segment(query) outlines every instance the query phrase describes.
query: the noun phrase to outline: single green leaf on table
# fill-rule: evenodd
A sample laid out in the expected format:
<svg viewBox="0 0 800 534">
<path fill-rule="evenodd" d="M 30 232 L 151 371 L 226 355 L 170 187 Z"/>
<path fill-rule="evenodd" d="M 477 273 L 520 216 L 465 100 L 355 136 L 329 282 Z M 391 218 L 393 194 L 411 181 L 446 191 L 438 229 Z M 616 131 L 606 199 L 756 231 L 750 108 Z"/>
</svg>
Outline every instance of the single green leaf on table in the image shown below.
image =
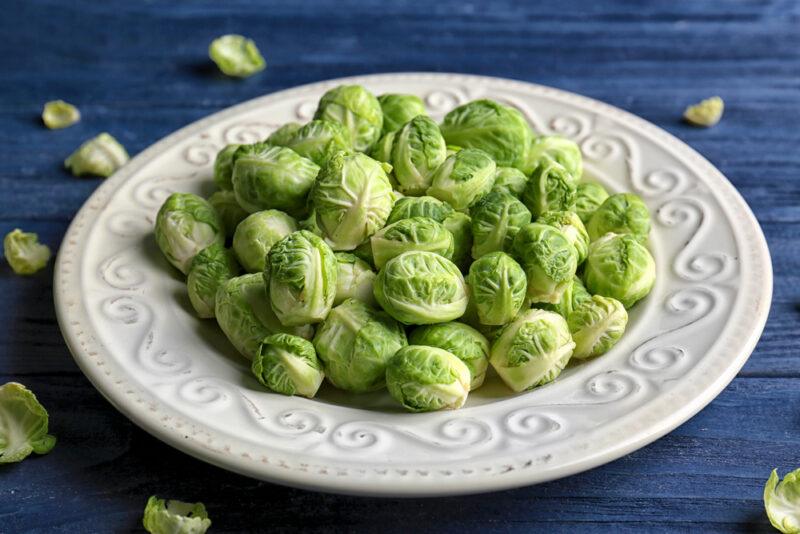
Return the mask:
<svg viewBox="0 0 800 534">
<path fill-rule="evenodd" d="M 104 132 L 84 143 L 64 161 L 64 165 L 74 176 L 91 176 L 108 177 L 130 160 L 126 149 L 112 136 Z"/>
<path fill-rule="evenodd" d="M 721 120 L 724 110 L 724 102 L 718 95 L 704 100 L 697 104 L 687 107 L 683 116 L 686 121 L 694 126 L 703 127 L 711 127 L 717 124 Z"/>
<path fill-rule="evenodd" d="M 32 452 L 39 454 L 46 454 L 53 448 L 56 442 L 56 438 L 48 433 L 48 414 L 31 391 L 21 384 L 13 382 L 9 382 L 0 387 L 0 464 L 18 462 L 26 458 Z"/>
<path fill-rule="evenodd" d="M 152 534 L 204 534 L 212 524 L 205 507 L 202 503 L 190 503 L 174 500 L 167 501 L 151 495 L 146 505 L 142 521 L 145 530 Z"/>
<path fill-rule="evenodd" d="M 46 127 L 50 129 L 62 129 L 70 126 L 76 123 L 80 120 L 81 116 L 77 107 L 62 100 L 48 101 L 44 106 L 42 114 L 42 119 Z"/>
<path fill-rule="evenodd" d="M 217 38 L 209 45 L 209 56 L 223 73 L 229 76 L 243 78 L 248 77 L 264 69 L 266 64 L 254 41 L 243 36 L 234 34 L 229 34 Z"/>
<path fill-rule="evenodd" d="M 800 468 L 787 474 L 782 481 L 774 468 L 764 488 L 764 503 L 769 520 L 776 529 L 785 534 L 800 534 Z"/>
<path fill-rule="evenodd" d="M 45 267 L 51 256 L 51 252 L 48 246 L 38 243 L 38 235 L 34 233 L 23 232 L 18 228 L 7 234 L 4 239 L 4 254 L 6 259 L 16 274 L 23 275 L 30 275 L 35 273 Z"/>
</svg>

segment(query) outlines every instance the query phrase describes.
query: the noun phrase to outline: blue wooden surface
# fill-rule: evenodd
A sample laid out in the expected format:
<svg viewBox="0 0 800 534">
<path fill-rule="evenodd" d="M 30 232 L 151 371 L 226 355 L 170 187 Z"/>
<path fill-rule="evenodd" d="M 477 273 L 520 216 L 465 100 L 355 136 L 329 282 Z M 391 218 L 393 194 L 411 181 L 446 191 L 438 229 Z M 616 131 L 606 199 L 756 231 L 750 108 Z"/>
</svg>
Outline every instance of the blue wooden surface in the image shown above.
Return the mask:
<svg viewBox="0 0 800 534">
<path fill-rule="evenodd" d="M 62 160 L 85 138 L 109 130 L 134 154 L 179 127 L 237 102 L 298 84 L 346 75 L 392 71 L 453 71 L 509 77 L 551 85 L 600 99 L 642 116 L 678 136 L 706 156 L 727 175 L 753 208 L 769 240 L 775 271 L 775 292 L 768 328 L 743 371 L 709 407 L 663 439 L 609 465 L 556 482 L 496 494 L 429 500 L 383 500 L 323 495 L 257 482 L 207 465 L 179 453 L 136 428 L 108 404 L 78 371 L 60 336 L 51 303 L 52 267 L 32 278 L 14 277 L 5 263 L 0 269 L 0 382 L 17 379 L 32 388 L 50 411 L 52 431 L 60 441 L 49 455 L 0 468 L 0 532 L 125 532 L 139 528 L 144 501 L 151 493 L 206 502 L 217 532 L 315 530 L 452 531 L 643 532 L 769 532 L 760 499 L 763 484 L 772 466 L 784 472 L 800 465 L 800 149 L 800 4 L 792 1 L 715 1 L 651 2 L 588 0 L 570 2 L 341 0 L 257 2 L 238 0 L 192 2 L 4 0 L 0 12 L 0 234 L 17 226 L 37 233 L 56 249 L 70 220 L 99 181 L 69 177 L 61 168 Z M 269 64 L 265 73 L 242 82 L 218 76 L 205 55 L 210 39 L 232 31 L 255 37 Z M 727 101 L 725 119 L 713 130 L 692 129 L 679 121 L 684 105 L 717 93 Z M 43 129 L 38 118 L 43 102 L 57 97 L 78 104 L 85 117 L 78 126 L 55 132 Z"/>
</svg>

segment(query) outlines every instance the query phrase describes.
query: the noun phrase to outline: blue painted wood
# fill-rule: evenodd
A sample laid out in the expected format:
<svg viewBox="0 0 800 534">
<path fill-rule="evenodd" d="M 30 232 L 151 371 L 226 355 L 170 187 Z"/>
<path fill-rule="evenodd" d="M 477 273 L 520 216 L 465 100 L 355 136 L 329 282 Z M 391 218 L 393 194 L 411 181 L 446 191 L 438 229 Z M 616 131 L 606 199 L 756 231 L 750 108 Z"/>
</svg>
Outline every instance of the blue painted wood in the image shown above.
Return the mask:
<svg viewBox="0 0 800 534">
<path fill-rule="evenodd" d="M 446 531 L 651 532 L 770 532 L 759 496 L 772 466 L 784 471 L 800 466 L 800 181 L 800 4 L 789 0 L 640 2 L 600 0 L 553 2 L 440 0 L 435 2 L 368 0 L 166 2 L 5 0 L 0 29 L 0 232 L 19 226 L 37 233 L 56 249 L 72 216 L 99 182 L 68 176 L 60 163 L 84 138 L 109 130 L 134 154 L 168 133 L 207 114 L 255 96 L 307 82 L 353 74 L 406 70 L 454 71 L 510 77 L 551 85 L 597 98 L 636 113 L 680 137 L 715 163 L 747 199 L 763 226 L 773 254 L 776 289 L 770 319 L 757 349 L 737 379 L 703 412 L 656 443 L 599 469 L 551 483 L 488 495 L 430 500 L 381 500 L 317 494 L 254 481 L 193 460 L 150 437 L 119 415 L 79 373 L 60 337 L 51 302 L 51 269 L 30 278 L 13 277 L 5 263 L 0 268 L 0 382 L 14 379 L 30 385 L 48 409 L 58 444 L 51 454 L 0 469 L 0 532 L 104 532 L 137 529 L 146 497 L 153 493 L 206 502 L 218 531 L 363 530 L 378 527 L 387 532 L 441 528 Z M 213 36 L 237 31 L 255 37 L 269 64 L 265 73 L 244 81 L 225 79 L 208 62 L 205 49 Z M 684 105 L 717 93 L 727 101 L 725 119 L 713 130 L 696 130 L 679 122 Z M 77 126 L 61 131 L 44 130 L 38 118 L 43 101 L 59 97 L 79 105 L 85 118 Z"/>
</svg>

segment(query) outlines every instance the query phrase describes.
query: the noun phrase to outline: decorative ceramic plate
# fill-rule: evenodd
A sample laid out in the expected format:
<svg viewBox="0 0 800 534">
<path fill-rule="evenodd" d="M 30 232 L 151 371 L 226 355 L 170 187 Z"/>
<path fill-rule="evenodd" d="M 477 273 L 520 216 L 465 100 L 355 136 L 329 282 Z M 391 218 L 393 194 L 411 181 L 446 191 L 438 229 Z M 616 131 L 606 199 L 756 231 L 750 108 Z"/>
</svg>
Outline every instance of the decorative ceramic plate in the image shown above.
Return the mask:
<svg viewBox="0 0 800 534">
<path fill-rule="evenodd" d="M 764 326 L 771 299 L 771 262 L 764 237 L 749 207 L 719 171 L 685 144 L 646 121 L 600 102 L 543 86 L 502 79 L 454 74 L 389 74 L 333 80 L 282 91 L 238 105 L 183 128 L 147 149 L 100 186 L 75 217 L 59 253 L 55 277 L 55 303 L 62 332 L 79 366 L 102 394 L 131 420 L 160 439 L 200 459 L 246 475 L 298 487 L 357 494 L 422 496 L 482 492 L 531 484 L 569 475 L 614 460 L 664 435 L 702 409 L 732 380 L 751 352 Z M 401 413 L 385 392 L 351 396 L 324 385 L 317 399 L 287 397 L 267 392 L 250 376 L 248 363 L 234 351 L 214 322 L 194 317 L 183 281 L 161 256 L 153 239 L 154 217 L 165 196 L 174 191 L 210 194 L 214 154 L 227 143 L 251 143 L 262 139 L 284 122 L 310 120 L 321 94 L 340 83 L 362 84 L 375 93 L 404 92 L 420 95 L 436 120 L 455 106 L 477 98 L 491 98 L 520 109 L 538 133 L 558 133 L 576 141 L 584 153 L 586 174 L 615 191 L 632 191 L 642 196 L 654 216 L 651 243 L 659 275 L 652 293 L 632 310 L 627 333 L 607 355 L 567 369 L 553 384 L 515 396 L 494 376 L 457 411 L 423 414 Z"/>
</svg>

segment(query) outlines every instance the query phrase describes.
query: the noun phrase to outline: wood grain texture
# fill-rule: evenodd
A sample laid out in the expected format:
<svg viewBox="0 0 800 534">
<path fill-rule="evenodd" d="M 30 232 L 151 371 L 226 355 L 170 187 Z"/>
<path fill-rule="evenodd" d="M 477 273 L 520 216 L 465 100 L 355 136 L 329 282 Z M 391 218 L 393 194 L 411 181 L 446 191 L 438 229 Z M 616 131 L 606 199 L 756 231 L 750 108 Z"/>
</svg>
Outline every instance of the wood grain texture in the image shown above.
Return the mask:
<svg viewBox="0 0 800 534">
<path fill-rule="evenodd" d="M 366 499 L 305 492 L 246 479 L 193 460 L 135 428 L 92 388 L 71 359 L 54 321 L 51 268 L 27 279 L 14 276 L 4 262 L 0 269 L 0 325 L 0 382 L 17 379 L 32 388 L 50 411 L 52 431 L 60 440 L 51 454 L 0 469 L 0 532 L 125 532 L 139 528 L 142 509 L 150 493 L 207 503 L 216 532 L 381 530 L 386 532 L 479 530 L 487 532 L 770 532 L 761 501 L 762 486 L 773 466 L 784 472 L 800 465 L 800 149 L 800 4 L 789 0 L 636 2 L 599 0 L 549 2 L 440 0 L 435 3 L 375 0 L 142 2 L 107 1 L 5 0 L 0 21 L 0 232 L 22 226 L 56 249 L 71 218 L 99 181 L 73 178 L 62 170 L 61 161 L 83 140 L 103 130 L 114 134 L 133 154 L 185 124 L 240 101 L 299 84 L 346 75 L 393 71 L 452 71 L 508 77 L 550 85 L 600 99 L 644 117 L 681 138 L 717 165 L 745 197 L 763 226 L 774 260 L 775 292 L 768 326 L 752 357 L 734 382 L 700 414 L 657 442 L 604 467 L 552 483 L 487 495 L 427 500 Z M 265 73 L 241 82 L 217 75 L 205 52 L 212 37 L 228 32 L 240 32 L 255 38 L 269 63 Z M 684 106 L 717 93 L 726 100 L 724 120 L 712 130 L 694 129 L 679 122 Z M 77 104 L 84 115 L 80 124 L 62 131 L 47 131 L 38 120 L 43 102 L 57 97 Z"/>
</svg>

